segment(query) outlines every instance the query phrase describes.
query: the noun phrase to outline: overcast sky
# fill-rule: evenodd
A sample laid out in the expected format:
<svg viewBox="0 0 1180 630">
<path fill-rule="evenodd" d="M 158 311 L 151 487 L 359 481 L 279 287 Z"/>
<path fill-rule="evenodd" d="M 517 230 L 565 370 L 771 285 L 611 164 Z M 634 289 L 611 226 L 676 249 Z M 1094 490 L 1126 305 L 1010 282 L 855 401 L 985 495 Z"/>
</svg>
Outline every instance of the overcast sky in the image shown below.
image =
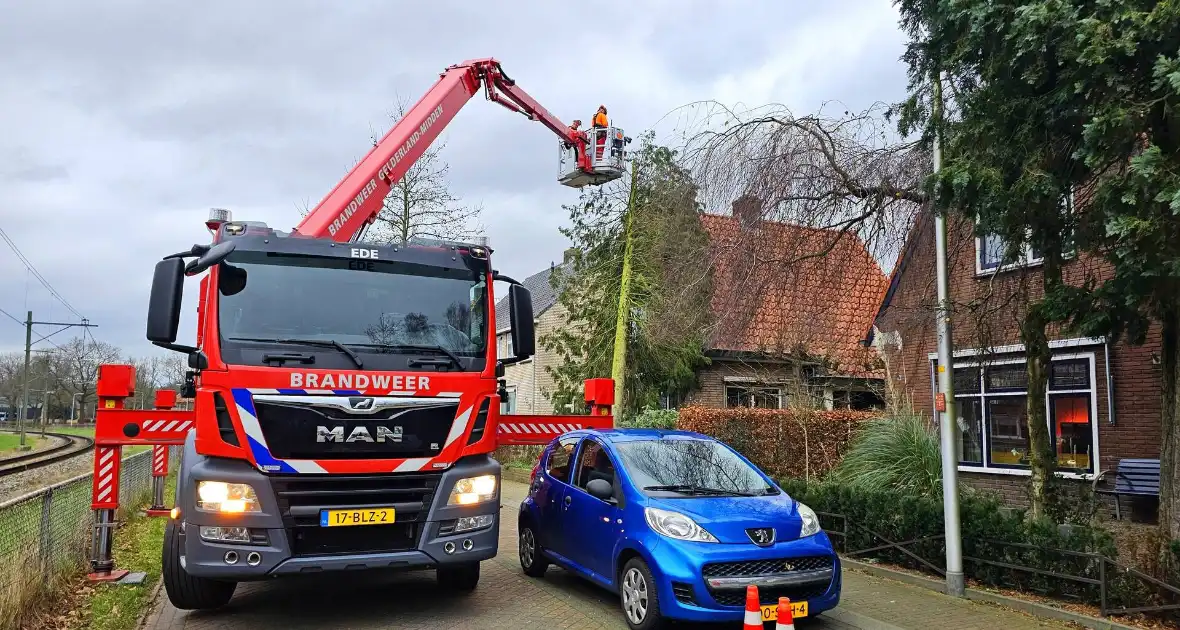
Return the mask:
<svg viewBox="0 0 1180 630">
<path fill-rule="evenodd" d="M 396 99 L 418 100 L 448 64 L 493 55 L 519 84 L 562 120 L 589 119 L 599 103 L 607 104 L 613 121 L 637 137 L 680 105 L 712 98 L 730 105 L 784 104 L 797 112 L 813 111 L 830 100 L 855 109 L 904 95 L 903 40 L 891 0 L 635 1 L 474 3 L 469 0 L 399 0 L 196 2 L 105 0 L 100 3 L 0 0 L 0 226 L 61 295 L 96 325 L 95 336 L 138 356 L 154 352 L 142 332 L 153 265 L 160 257 L 210 238 L 202 223 L 211 207 L 230 208 L 236 219 L 260 220 L 284 230 L 296 225 L 303 205 L 314 206 L 367 150 L 373 129 L 383 135 Z M 568 218 L 559 205 L 576 200 L 577 192 L 556 183 L 556 140 L 547 130 L 476 96 L 443 134 L 454 194 L 485 207 L 483 221 L 500 271 L 522 278 L 559 259 L 566 244 L 558 229 Z M 0 240 L 0 308 L 22 320 L 30 308 L 38 320 L 77 320 L 31 276 L 12 250 Z M 0 352 L 23 348 L 24 329 L 0 313 Z M 196 304 L 188 298 L 180 341 L 192 340 Z"/>
</svg>

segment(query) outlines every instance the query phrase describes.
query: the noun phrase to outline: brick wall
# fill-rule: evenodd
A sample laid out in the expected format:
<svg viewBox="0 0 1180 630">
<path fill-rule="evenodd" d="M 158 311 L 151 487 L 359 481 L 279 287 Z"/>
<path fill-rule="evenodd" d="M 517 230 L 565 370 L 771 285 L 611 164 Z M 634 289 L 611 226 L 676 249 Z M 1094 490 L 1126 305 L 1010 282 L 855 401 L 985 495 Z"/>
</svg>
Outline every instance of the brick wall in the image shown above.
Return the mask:
<svg viewBox="0 0 1180 630">
<path fill-rule="evenodd" d="M 896 392 L 909 398 L 915 407 L 929 416 L 932 411 L 932 370 L 929 353 L 936 351 L 934 308 L 936 301 L 933 220 L 925 220 L 911 236 L 911 251 L 889 306 L 877 321 L 878 342 L 887 362 L 888 377 Z M 969 221 L 952 219 L 947 229 L 951 296 L 954 306 L 953 333 L 955 350 L 1020 344 L 1019 324 L 1028 300 L 1041 296 L 1041 267 L 1035 266 L 983 275 L 976 275 L 976 243 Z M 1111 424 L 1107 400 L 1107 367 L 1102 343 L 1056 351 L 1094 354 L 1100 469 L 1113 470 L 1121 457 L 1159 457 L 1160 374 L 1152 359 L 1160 344 L 1158 327 L 1151 328 L 1145 345 L 1136 347 L 1121 343 L 1110 345 L 1110 375 L 1113 381 L 1115 422 Z M 987 473 L 963 473 L 962 478 L 973 486 L 996 490 L 1017 505 L 1027 501 L 1024 489 L 1028 477 Z M 1105 278 L 1109 271 L 1103 262 L 1084 257 L 1069 261 L 1063 270 L 1065 282 L 1078 283 L 1085 277 Z M 1079 336 L 1062 330 L 1053 330 L 1049 339 L 1064 340 Z"/>
<path fill-rule="evenodd" d="M 505 380 L 508 387 L 516 386 L 516 413 L 545 415 L 555 413 L 547 395 L 554 388 L 554 378 L 543 368 L 548 365 L 555 366 L 561 360 L 555 351 L 545 346 L 539 341 L 559 326 L 563 325 L 566 312 L 565 307 L 558 303 L 543 311 L 538 317 L 535 325 L 537 342 L 536 353 L 531 360 L 505 367 Z"/>
</svg>

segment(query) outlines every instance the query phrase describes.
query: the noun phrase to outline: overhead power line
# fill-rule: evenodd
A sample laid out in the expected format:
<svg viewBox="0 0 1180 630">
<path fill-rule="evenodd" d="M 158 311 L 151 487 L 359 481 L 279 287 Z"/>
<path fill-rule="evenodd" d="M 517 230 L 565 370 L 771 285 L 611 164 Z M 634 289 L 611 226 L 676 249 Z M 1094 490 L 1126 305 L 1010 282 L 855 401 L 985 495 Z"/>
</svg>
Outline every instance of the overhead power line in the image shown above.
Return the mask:
<svg viewBox="0 0 1180 630">
<path fill-rule="evenodd" d="M 84 316 L 76 309 L 40 274 L 32 263 L 23 254 L 16 245 L 14 241 L 0 227 L 0 237 L 13 251 L 32 275 L 59 301 L 71 312 L 79 318 L 84 320 Z"/>
</svg>

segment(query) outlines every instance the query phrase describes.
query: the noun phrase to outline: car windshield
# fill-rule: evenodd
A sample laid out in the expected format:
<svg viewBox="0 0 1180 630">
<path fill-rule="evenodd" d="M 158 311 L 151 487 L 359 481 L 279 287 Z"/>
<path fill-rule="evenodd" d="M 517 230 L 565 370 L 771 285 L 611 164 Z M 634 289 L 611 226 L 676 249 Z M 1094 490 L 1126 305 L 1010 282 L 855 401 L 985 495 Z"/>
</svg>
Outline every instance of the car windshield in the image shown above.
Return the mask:
<svg viewBox="0 0 1180 630">
<path fill-rule="evenodd" d="M 714 440 L 673 438 L 653 439 L 647 440 L 631 440 L 618 442 L 615 446 L 624 467 L 636 486 L 646 492 L 667 493 L 686 496 L 716 494 L 745 495 L 760 495 L 778 492 L 768 485 L 759 472 L 723 444 Z"/>
<path fill-rule="evenodd" d="M 441 356 L 480 356 L 486 348 L 486 283 L 477 272 L 390 261 L 373 261 L 358 266 L 351 259 L 270 255 L 260 252 L 237 252 L 221 270 L 219 305 L 220 332 L 223 339 L 242 341 L 283 340 L 303 340 L 340 343 L 355 350 L 403 352 L 433 349 Z"/>
</svg>

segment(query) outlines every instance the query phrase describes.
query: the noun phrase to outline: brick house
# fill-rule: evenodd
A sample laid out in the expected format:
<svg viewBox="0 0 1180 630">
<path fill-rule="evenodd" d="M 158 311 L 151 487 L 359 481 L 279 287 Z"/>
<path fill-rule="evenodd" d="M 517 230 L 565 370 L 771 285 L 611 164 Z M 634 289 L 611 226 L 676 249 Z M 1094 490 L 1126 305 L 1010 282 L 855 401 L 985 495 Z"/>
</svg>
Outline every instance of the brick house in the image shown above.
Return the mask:
<svg viewBox="0 0 1180 630">
<path fill-rule="evenodd" d="M 748 406 L 783 409 L 804 394 L 806 404 L 837 408 L 872 408 L 883 404 L 881 357 L 860 342 L 871 323 L 887 284 L 886 277 L 860 240 L 851 235 L 762 220 L 756 207 L 735 203 L 734 216 L 702 215 L 702 224 L 708 234 L 714 290 L 710 301 L 715 320 L 706 354 L 712 362 L 697 373 L 697 387 L 682 399 L 665 395 L 661 405 L 671 409 L 685 402 L 717 407 Z M 502 408 L 520 413 L 553 413 L 546 395 L 554 382 L 543 366 L 554 364 L 559 358 L 538 342 L 537 355 L 531 360 L 505 368 L 509 399 Z M 549 284 L 550 275 L 557 266 L 521 281 L 532 292 L 538 339 L 564 321 L 565 312 Z M 496 306 L 500 352 L 509 352 L 506 299 Z M 829 253 L 786 266 L 784 260 L 821 252 L 836 241 Z"/>
<path fill-rule="evenodd" d="M 539 340 L 557 327 L 564 324 L 566 308 L 557 302 L 557 294 L 550 282 L 551 275 L 568 263 L 571 251 L 566 251 L 562 265 L 552 265 L 547 269 L 525 278 L 520 283 L 530 290 L 537 342 L 534 356 L 522 362 L 505 366 L 505 380 L 508 397 L 501 405 L 501 413 L 541 414 L 545 415 L 554 413 L 552 405 L 545 393 L 553 389 L 554 379 L 543 367 L 555 364 L 559 359 L 556 352 L 545 347 Z M 497 301 L 495 311 L 497 350 L 498 356 L 512 356 L 511 330 L 507 296 Z"/>
<path fill-rule="evenodd" d="M 714 288 L 711 305 L 715 320 L 706 354 L 712 363 L 698 372 L 696 389 L 683 401 L 715 407 L 751 406 L 782 409 L 795 402 L 810 406 L 865 409 L 882 405 L 883 396 L 878 356 L 860 343 L 863 327 L 869 326 L 888 281 L 862 241 L 853 235 L 762 219 L 758 201 L 743 198 L 734 203 L 732 216 L 704 214 L 701 221 L 710 238 Z"/>
<path fill-rule="evenodd" d="M 971 220 L 953 217 L 948 220 L 947 250 L 951 300 L 955 306 L 953 325 L 955 398 L 958 405 L 960 479 L 973 486 L 999 491 L 1011 504 L 1027 504 L 1027 479 L 1026 364 L 1018 329 L 1028 301 L 1043 295 L 1041 261 L 1037 252 L 1026 248 L 1016 261 L 1001 260 L 1005 247 L 996 236 L 976 237 Z M 1158 367 L 1159 331 L 1153 327 L 1144 346 L 1112 344 L 1101 338 L 1080 338 L 1056 327 L 1049 332 L 1053 357 L 1046 404 L 1051 439 L 1055 442 L 1060 476 L 1080 481 L 1092 480 L 1097 471 L 1113 470 L 1122 457 L 1159 457 L 1160 376 Z M 934 221 L 929 210 L 919 214 L 895 266 L 868 340 L 884 355 L 890 385 L 910 398 L 915 408 L 929 417 L 933 410 L 937 367 L 934 307 L 936 303 Z M 1083 255 L 1067 259 L 1063 269 L 1064 282 L 1075 284 L 1088 274 L 1101 278 L 1110 271 L 1103 262 Z"/>
</svg>

